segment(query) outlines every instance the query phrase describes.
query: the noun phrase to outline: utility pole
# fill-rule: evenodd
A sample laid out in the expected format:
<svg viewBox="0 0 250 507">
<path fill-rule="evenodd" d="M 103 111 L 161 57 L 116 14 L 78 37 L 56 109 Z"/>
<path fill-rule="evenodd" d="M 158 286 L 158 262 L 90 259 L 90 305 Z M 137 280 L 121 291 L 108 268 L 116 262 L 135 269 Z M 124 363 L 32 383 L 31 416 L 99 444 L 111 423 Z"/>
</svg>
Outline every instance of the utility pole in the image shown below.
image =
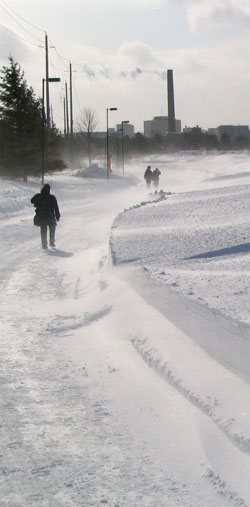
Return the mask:
<svg viewBox="0 0 250 507">
<path fill-rule="evenodd" d="M 73 102 L 72 95 L 73 97 L 72 88 L 72 70 L 71 61 L 70 64 L 70 144 L 71 162 L 71 168 L 73 165 Z"/>
<path fill-rule="evenodd" d="M 50 124 L 50 110 L 49 91 L 49 66 L 48 47 L 48 37 L 46 32 L 45 35 L 45 50 L 46 68 L 46 79 L 45 77 L 46 84 L 46 105 L 47 121 L 47 125 L 49 128 Z"/>
<path fill-rule="evenodd" d="M 129 120 L 124 120 L 126 121 L 122 121 L 121 124 L 122 126 L 120 130 L 121 130 L 122 136 L 122 160 L 123 174 L 124 176 L 124 124 L 128 124 L 129 122 Z"/>
<path fill-rule="evenodd" d="M 115 107 L 111 107 L 113 108 L 107 108 L 106 111 L 106 123 L 107 121 L 106 130 L 106 156 L 107 174 L 107 179 L 109 178 L 109 174 L 111 167 L 111 159 L 109 151 L 109 134 L 108 119 L 108 115 L 109 111 L 117 111 L 117 108 Z"/>
<path fill-rule="evenodd" d="M 44 183 L 45 163 L 45 117 L 44 98 L 44 85 L 45 79 L 42 79 L 42 186 Z"/>
<path fill-rule="evenodd" d="M 73 135 L 73 103 L 72 82 L 72 66 L 70 62 L 70 132 L 72 137 Z"/>
<path fill-rule="evenodd" d="M 49 68 L 48 45 L 48 37 L 45 31 L 45 71 L 46 77 L 42 81 L 42 183 L 44 183 L 45 165 L 45 157 L 47 161 L 48 155 L 48 130 L 51 124 L 50 117 L 52 117 L 52 124 L 53 122 L 53 112 L 51 107 L 51 116 L 50 113 L 49 86 L 49 82 L 60 82 L 60 78 L 56 77 L 52 78 L 49 77 Z M 46 113 L 47 117 L 45 117 L 45 106 L 44 102 L 45 102 L 44 98 L 45 94 L 45 82 L 46 84 Z"/>
<path fill-rule="evenodd" d="M 63 105 L 64 109 L 64 136 L 66 136 L 66 101 L 64 96 L 63 104 L 64 106 Z"/>
<path fill-rule="evenodd" d="M 65 84 L 65 101 L 66 117 L 66 133 L 68 136 L 69 132 L 69 121 L 68 104 L 68 94 L 67 81 Z"/>
</svg>

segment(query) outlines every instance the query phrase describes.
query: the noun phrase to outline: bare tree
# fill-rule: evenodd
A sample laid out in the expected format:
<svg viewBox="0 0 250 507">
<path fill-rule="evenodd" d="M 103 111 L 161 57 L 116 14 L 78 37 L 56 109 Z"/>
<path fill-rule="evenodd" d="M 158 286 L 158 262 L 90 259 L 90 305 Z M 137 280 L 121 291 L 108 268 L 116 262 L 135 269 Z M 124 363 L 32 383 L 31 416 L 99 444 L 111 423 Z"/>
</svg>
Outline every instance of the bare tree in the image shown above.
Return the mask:
<svg viewBox="0 0 250 507">
<path fill-rule="evenodd" d="M 81 112 L 77 124 L 78 130 L 81 132 L 86 132 L 87 136 L 87 146 L 89 162 L 89 166 L 91 163 L 91 157 L 92 139 L 92 135 L 96 128 L 98 124 L 99 120 L 96 111 L 91 108 L 84 108 Z"/>
</svg>

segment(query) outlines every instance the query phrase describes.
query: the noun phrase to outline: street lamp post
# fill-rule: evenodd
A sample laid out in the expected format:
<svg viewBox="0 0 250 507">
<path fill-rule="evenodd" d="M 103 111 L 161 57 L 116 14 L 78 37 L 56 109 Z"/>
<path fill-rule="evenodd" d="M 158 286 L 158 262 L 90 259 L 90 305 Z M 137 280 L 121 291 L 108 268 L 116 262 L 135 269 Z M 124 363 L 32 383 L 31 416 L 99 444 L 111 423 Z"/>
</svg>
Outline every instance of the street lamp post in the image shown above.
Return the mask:
<svg viewBox="0 0 250 507">
<path fill-rule="evenodd" d="M 120 130 L 121 130 L 122 136 L 122 160 L 123 174 L 124 176 L 124 126 L 122 125 L 130 123 L 129 122 L 127 119 L 126 121 L 122 121 L 121 124 L 122 126 Z"/>
<path fill-rule="evenodd" d="M 117 108 L 111 107 L 113 108 L 108 108 L 106 109 L 107 121 L 106 139 L 106 155 L 107 173 L 107 180 L 109 177 L 109 145 L 108 128 L 108 112 L 111 111 L 117 111 Z"/>
<path fill-rule="evenodd" d="M 42 186 L 44 183 L 44 170 L 45 152 L 45 118 L 44 99 L 44 87 L 45 79 L 43 79 L 42 82 Z"/>
<path fill-rule="evenodd" d="M 59 78 L 52 78 L 44 79 L 43 77 L 42 82 L 42 184 L 44 184 L 45 163 L 45 124 L 46 120 L 45 115 L 44 93 L 45 84 L 48 80 L 48 84 L 51 82 L 59 82 L 62 80 Z"/>
</svg>

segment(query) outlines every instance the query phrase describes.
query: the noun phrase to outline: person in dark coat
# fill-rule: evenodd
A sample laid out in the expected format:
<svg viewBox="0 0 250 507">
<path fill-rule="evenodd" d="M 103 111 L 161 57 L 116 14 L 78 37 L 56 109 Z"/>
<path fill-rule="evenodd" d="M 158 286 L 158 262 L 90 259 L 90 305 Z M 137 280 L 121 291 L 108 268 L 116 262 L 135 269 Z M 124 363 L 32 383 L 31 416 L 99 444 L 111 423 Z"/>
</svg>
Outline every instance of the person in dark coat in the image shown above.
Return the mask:
<svg viewBox="0 0 250 507">
<path fill-rule="evenodd" d="M 153 171 L 152 175 L 152 179 L 154 187 L 157 188 L 159 184 L 159 177 L 161 173 L 159 169 L 157 168 Z"/>
<path fill-rule="evenodd" d="M 40 226 L 41 234 L 41 241 L 43 250 L 48 248 L 47 241 L 47 229 L 49 226 L 49 241 L 51 247 L 55 247 L 55 235 L 56 225 L 60 218 L 60 213 L 56 197 L 50 193 L 50 185 L 47 183 L 43 185 L 39 194 L 35 194 L 31 199 L 31 203 L 35 206 L 35 210 L 34 225 Z"/>
<path fill-rule="evenodd" d="M 145 178 L 147 188 L 149 188 L 151 184 L 152 179 L 152 175 L 151 166 L 147 166 L 147 168 L 144 174 L 144 180 Z"/>
</svg>

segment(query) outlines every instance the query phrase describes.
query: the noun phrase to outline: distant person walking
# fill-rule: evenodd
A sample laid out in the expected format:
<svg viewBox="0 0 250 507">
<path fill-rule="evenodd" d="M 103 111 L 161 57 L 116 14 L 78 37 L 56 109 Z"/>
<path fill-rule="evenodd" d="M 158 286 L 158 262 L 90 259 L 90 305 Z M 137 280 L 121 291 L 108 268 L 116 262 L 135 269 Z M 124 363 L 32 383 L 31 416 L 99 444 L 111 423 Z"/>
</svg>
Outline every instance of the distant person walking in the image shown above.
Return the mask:
<svg viewBox="0 0 250 507">
<path fill-rule="evenodd" d="M 31 203 L 35 206 L 35 210 L 34 225 L 40 226 L 41 234 L 41 241 L 43 250 L 48 248 L 47 239 L 47 229 L 49 226 L 49 241 L 51 247 L 55 247 L 55 235 L 56 225 L 60 218 L 60 213 L 56 197 L 50 193 L 50 184 L 44 184 L 41 189 L 40 193 L 34 195 L 31 199 Z"/>
<path fill-rule="evenodd" d="M 152 173 L 151 166 L 147 166 L 147 168 L 144 174 L 144 180 L 145 178 L 147 188 L 150 188 L 151 183 L 152 179 Z"/>
<path fill-rule="evenodd" d="M 152 179 L 154 187 L 157 188 L 159 184 L 159 177 L 161 173 L 159 169 L 157 168 L 153 171 L 152 175 Z"/>
</svg>

